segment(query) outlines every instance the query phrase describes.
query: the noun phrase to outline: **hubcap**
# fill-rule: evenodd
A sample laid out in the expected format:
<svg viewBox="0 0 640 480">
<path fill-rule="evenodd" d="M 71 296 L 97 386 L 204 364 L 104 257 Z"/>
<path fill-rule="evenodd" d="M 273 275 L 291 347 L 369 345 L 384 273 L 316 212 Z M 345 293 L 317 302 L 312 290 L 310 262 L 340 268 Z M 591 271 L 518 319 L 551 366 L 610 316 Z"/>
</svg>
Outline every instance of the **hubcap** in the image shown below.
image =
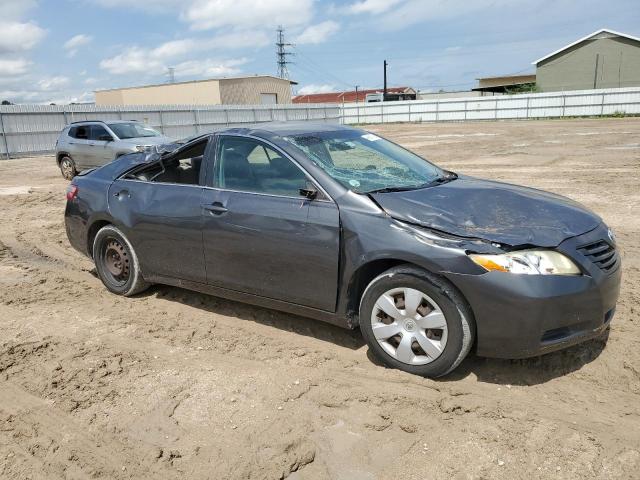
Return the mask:
<svg viewBox="0 0 640 480">
<path fill-rule="evenodd" d="M 129 259 L 127 251 L 121 243 L 115 239 L 111 239 L 106 245 L 104 257 L 104 264 L 109 273 L 119 282 L 128 280 L 129 275 Z"/>
<path fill-rule="evenodd" d="M 446 319 L 441 309 L 435 301 L 421 291 L 410 288 L 397 288 L 388 291 L 379 297 L 374 306 L 371 317 L 371 322 L 374 335 L 380 346 L 391 356 L 401 362 L 412 365 L 422 365 L 430 363 L 441 355 L 445 348 L 447 340 L 447 326 Z"/>
</svg>

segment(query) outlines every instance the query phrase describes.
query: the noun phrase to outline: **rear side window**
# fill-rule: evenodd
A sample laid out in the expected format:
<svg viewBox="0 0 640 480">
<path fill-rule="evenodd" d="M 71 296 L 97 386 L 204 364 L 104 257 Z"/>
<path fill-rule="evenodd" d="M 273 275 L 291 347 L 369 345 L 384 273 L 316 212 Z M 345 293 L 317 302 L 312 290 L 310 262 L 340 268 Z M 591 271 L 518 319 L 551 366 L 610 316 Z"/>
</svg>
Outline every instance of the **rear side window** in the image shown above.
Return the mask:
<svg viewBox="0 0 640 480">
<path fill-rule="evenodd" d="M 89 127 L 87 126 L 73 126 L 69 131 L 69 136 L 73 138 L 82 139 L 88 139 L 89 135 Z"/>
</svg>

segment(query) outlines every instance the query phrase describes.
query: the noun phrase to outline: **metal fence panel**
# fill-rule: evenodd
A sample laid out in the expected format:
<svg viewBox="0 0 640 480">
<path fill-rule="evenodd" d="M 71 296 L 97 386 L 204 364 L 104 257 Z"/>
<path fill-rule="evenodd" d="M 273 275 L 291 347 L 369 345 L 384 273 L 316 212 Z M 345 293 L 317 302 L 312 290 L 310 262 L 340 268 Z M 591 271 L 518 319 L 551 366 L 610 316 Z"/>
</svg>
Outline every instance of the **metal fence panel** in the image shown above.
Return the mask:
<svg viewBox="0 0 640 480">
<path fill-rule="evenodd" d="M 420 122 L 511 119 L 546 118 L 572 116 L 591 116 L 608 115 L 616 113 L 635 114 L 640 113 L 640 87 L 635 87 L 624 88 L 508 95 L 502 96 L 420 100 L 397 102 L 378 103 L 344 104 L 340 107 L 343 124 L 352 124 L 404 122 Z"/>
<path fill-rule="evenodd" d="M 13 155 L 20 155 L 53 151 L 58 135 L 65 125 L 75 121 L 98 120 L 106 121 L 119 120 L 133 120 L 140 121 L 159 130 L 169 137 L 180 139 L 230 126 L 241 126 L 255 123 L 273 121 L 310 121 L 339 123 L 341 114 L 339 105 L 315 105 L 197 106 L 174 105 L 152 106 L 139 105 L 119 106 L 72 105 L 64 106 L 22 105 L 0 106 L 0 158 L 7 158 Z"/>
</svg>

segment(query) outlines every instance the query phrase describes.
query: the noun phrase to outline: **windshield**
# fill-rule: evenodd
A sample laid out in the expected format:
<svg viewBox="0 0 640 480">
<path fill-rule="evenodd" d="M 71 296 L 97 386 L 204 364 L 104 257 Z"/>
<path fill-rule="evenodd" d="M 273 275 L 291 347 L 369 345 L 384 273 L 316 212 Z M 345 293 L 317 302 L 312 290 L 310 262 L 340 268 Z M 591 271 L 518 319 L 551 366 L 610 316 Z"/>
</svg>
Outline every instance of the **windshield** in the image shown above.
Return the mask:
<svg viewBox="0 0 640 480">
<path fill-rule="evenodd" d="M 429 185 L 445 175 L 444 171 L 420 157 L 395 144 L 373 134 L 355 130 L 345 130 L 309 134 L 287 137 L 285 139 L 303 151 L 314 163 L 347 188 L 359 193 L 370 193 L 375 191 L 415 189 Z"/>
<path fill-rule="evenodd" d="M 116 123 L 107 125 L 114 132 L 119 139 L 126 139 L 148 137 L 153 137 L 160 136 L 160 133 L 153 129 L 140 123 L 133 122 L 129 123 Z"/>
</svg>

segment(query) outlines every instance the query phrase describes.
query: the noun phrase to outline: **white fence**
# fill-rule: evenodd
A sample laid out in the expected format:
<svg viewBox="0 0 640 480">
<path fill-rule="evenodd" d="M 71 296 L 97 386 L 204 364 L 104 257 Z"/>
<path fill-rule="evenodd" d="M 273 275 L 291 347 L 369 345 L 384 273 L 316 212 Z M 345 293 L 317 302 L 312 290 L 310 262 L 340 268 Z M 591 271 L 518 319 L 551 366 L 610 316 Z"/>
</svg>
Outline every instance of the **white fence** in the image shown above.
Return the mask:
<svg viewBox="0 0 640 480">
<path fill-rule="evenodd" d="M 136 120 L 144 122 L 172 138 L 179 139 L 226 127 L 270 121 L 306 121 L 340 123 L 340 110 L 338 105 L 289 105 L 230 106 L 135 106 L 113 107 L 86 105 L 52 106 L 24 105 L 0 106 L 0 158 L 9 158 L 13 156 L 53 151 L 60 132 L 69 122 L 87 120 Z"/>
<path fill-rule="evenodd" d="M 342 105 L 342 122 L 346 124 L 388 123 L 399 122 L 427 122 L 481 120 L 519 119 L 608 115 L 620 112 L 627 114 L 640 114 L 640 88 L 623 88 L 509 95 L 490 97 L 480 97 L 376 103 L 346 104 Z"/>
<path fill-rule="evenodd" d="M 610 115 L 615 113 L 640 114 L 640 87 L 512 95 L 378 103 L 333 105 L 310 104 L 242 106 L 146 106 L 100 107 L 91 105 L 47 106 L 30 105 L 0 106 L 0 158 L 7 158 L 11 156 L 53 151 L 57 137 L 64 126 L 70 122 L 93 119 L 106 121 L 120 119 L 141 121 L 160 130 L 167 136 L 178 139 L 226 127 L 270 121 L 307 121 L 352 124 L 517 119 Z"/>
</svg>

